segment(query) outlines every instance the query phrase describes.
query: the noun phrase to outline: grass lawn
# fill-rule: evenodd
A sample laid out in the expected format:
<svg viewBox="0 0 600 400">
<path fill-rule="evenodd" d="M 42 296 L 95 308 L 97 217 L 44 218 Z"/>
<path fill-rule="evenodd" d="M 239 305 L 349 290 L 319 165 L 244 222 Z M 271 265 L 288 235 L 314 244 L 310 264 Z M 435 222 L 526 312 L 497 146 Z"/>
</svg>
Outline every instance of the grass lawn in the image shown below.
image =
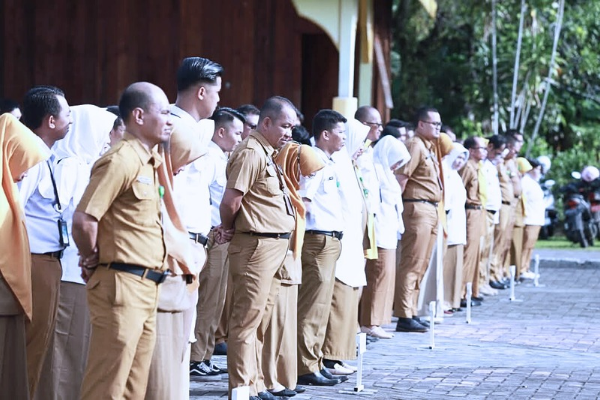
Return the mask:
<svg viewBox="0 0 600 400">
<path fill-rule="evenodd" d="M 547 240 L 538 240 L 536 244 L 535 248 L 540 249 L 568 249 L 572 250 L 593 251 L 598 251 L 600 248 L 598 241 L 595 242 L 595 246 L 585 248 L 581 248 L 579 244 L 573 243 L 569 241 L 564 237 L 559 236 L 555 236 Z"/>
</svg>

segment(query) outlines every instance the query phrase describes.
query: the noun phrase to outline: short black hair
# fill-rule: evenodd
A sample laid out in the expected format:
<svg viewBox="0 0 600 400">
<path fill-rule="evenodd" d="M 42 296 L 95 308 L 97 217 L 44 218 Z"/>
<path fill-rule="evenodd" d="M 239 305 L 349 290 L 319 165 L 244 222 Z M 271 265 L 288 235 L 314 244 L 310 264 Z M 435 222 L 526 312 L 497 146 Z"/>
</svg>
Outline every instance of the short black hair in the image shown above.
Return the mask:
<svg viewBox="0 0 600 400">
<path fill-rule="evenodd" d="M 498 149 L 507 144 L 506 138 L 502 135 L 494 135 L 488 138 L 487 137 L 488 143 L 492 145 L 494 149 Z"/>
<path fill-rule="evenodd" d="M 534 169 L 541 166 L 541 164 L 537 159 L 531 158 L 527 158 L 528 162 L 531 164 L 532 168 L 533 169 Z"/>
<path fill-rule="evenodd" d="M 260 110 L 255 106 L 251 104 L 246 104 L 239 106 L 236 110 L 241 113 L 245 116 L 252 115 L 260 115 Z"/>
<path fill-rule="evenodd" d="M 32 130 L 34 130 L 40 127 L 45 117 L 49 115 L 56 116 L 61 112 L 61 106 L 58 100 L 57 96 L 61 96 L 64 97 L 64 92 L 57 87 L 44 85 L 45 86 L 36 86 L 30 89 L 26 94 L 23 101 L 22 116 L 21 120 L 26 126 Z"/>
<path fill-rule="evenodd" d="M 312 144 L 310 140 L 310 134 L 307 129 L 303 126 L 301 125 L 296 125 L 292 130 L 292 140 L 293 140 L 301 144 L 306 144 L 304 145 L 312 146 Z"/>
<path fill-rule="evenodd" d="M 313 117 L 312 132 L 313 136 L 317 142 L 320 138 L 323 131 L 327 130 L 329 131 L 335 127 L 339 123 L 346 123 L 347 119 L 343 115 L 336 111 L 329 109 L 322 109 Z"/>
<path fill-rule="evenodd" d="M 390 119 L 386 125 L 384 126 L 388 127 L 388 126 L 396 128 L 402 128 L 407 126 L 408 124 L 407 122 L 397 119 Z"/>
<path fill-rule="evenodd" d="M 148 110 L 153 101 L 151 95 L 148 90 L 143 90 L 135 83 L 127 87 L 122 94 L 119 103 L 119 112 L 122 119 L 126 122 L 130 117 L 133 110 L 138 107 L 146 111 Z"/>
<path fill-rule="evenodd" d="M 224 71 L 221 65 L 208 59 L 200 57 L 188 57 L 183 60 L 177 70 L 177 88 L 178 92 L 184 91 L 198 83 L 203 83 L 212 84 L 216 83 L 218 77 L 221 77 Z"/>
<path fill-rule="evenodd" d="M 264 119 L 268 117 L 272 119 L 277 119 L 285 107 L 290 107 L 296 113 L 297 109 L 289 99 L 281 96 L 273 96 L 266 100 L 262 107 L 260 111 L 259 118 L 259 125 Z"/>
<path fill-rule="evenodd" d="M 0 99 L 0 114 L 9 113 L 18 108 L 19 108 L 19 106 L 18 102 L 8 98 L 3 98 L 5 99 Z"/>
<path fill-rule="evenodd" d="M 518 142 L 517 135 L 523 136 L 523 134 L 519 131 L 515 129 L 510 129 L 505 132 L 504 136 L 506 140 L 507 145 L 511 147 L 515 147 L 513 146 Z"/>
<path fill-rule="evenodd" d="M 419 121 L 423 121 L 424 119 L 428 117 L 428 113 L 433 112 L 438 113 L 440 112 L 436 109 L 432 107 L 428 106 L 423 106 L 419 108 L 418 108 L 415 113 L 413 122 L 415 126 L 418 126 Z"/>
<path fill-rule="evenodd" d="M 120 114 L 118 105 L 111 105 L 106 107 L 106 111 L 110 112 L 117 116 L 118 117 L 120 117 Z"/>
<path fill-rule="evenodd" d="M 400 138 L 401 134 L 400 135 L 399 127 L 396 127 L 388 124 L 383 130 L 380 136 L 380 138 L 382 138 L 386 136 L 391 136 L 397 139 Z"/>
<path fill-rule="evenodd" d="M 246 122 L 245 118 L 243 114 L 237 110 L 227 107 L 221 107 L 216 110 L 210 118 L 215 122 L 215 129 L 219 128 L 228 123 L 234 121 L 232 120 L 237 119 L 244 123 Z"/>
<path fill-rule="evenodd" d="M 463 146 L 468 150 L 473 148 L 477 146 L 478 145 L 476 141 L 476 139 L 479 137 L 475 136 L 471 136 L 464 140 Z"/>
</svg>

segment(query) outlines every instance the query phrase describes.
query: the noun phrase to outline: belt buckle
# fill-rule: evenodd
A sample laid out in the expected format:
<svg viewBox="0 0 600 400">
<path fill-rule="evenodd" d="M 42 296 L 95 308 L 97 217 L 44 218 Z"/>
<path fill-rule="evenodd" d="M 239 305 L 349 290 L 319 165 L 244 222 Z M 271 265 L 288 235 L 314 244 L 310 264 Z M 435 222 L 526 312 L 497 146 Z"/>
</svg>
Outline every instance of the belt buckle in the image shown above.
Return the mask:
<svg viewBox="0 0 600 400">
<path fill-rule="evenodd" d="M 276 239 L 280 239 L 281 233 L 277 233 L 276 235 Z"/>
<path fill-rule="evenodd" d="M 163 283 L 166 279 L 169 273 L 169 270 L 165 270 L 157 281 L 157 285 Z"/>
</svg>

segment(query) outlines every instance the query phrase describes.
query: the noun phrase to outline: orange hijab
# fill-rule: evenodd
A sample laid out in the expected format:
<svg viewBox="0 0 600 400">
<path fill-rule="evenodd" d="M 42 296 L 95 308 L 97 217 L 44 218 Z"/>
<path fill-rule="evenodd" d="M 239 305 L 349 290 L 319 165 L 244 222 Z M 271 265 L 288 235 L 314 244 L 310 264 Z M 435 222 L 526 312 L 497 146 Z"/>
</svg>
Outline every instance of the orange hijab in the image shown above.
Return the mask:
<svg viewBox="0 0 600 400">
<path fill-rule="evenodd" d="M 50 156 L 49 151 L 37 136 L 10 114 L 2 114 L 0 118 L 0 171 L 2 179 L 2 192 L 0 196 L 0 273 L 5 280 L 29 320 L 31 320 L 32 311 L 31 288 L 31 258 L 28 238 L 25 225 L 23 207 L 20 202 L 17 187 L 15 183 L 25 171 L 46 159 Z"/>
<path fill-rule="evenodd" d="M 274 157 L 274 161 L 284 170 L 284 176 L 291 200 L 296 210 L 296 222 L 294 238 L 291 245 L 291 249 L 294 253 L 294 258 L 297 259 L 301 252 L 306 224 L 305 217 L 305 206 L 301 197 L 298 193 L 300 178 L 301 176 L 308 176 L 325 167 L 325 165 L 319 158 L 311 147 L 307 145 L 301 145 L 296 142 L 288 142 Z"/>
</svg>

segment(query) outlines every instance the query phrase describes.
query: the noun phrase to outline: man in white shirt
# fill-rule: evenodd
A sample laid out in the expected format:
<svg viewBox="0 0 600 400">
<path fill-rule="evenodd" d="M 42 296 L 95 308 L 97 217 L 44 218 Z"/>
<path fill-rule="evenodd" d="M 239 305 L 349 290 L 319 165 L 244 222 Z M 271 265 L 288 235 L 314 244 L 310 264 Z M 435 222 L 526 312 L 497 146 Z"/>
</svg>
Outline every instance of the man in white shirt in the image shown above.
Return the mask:
<svg viewBox="0 0 600 400">
<path fill-rule="evenodd" d="M 211 361 L 215 345 L 215 334 L 224 306 L 227 287 L 228 264 L 227 251 L 229 243 L 218 244 L 215 240 L 215 227 L 221 225 L 219 209 L 226 183 L 226 167 L 229 153 L 233 151 L 241 141 L 245 120 L 242 114 L 232 108 L 219 108 L 211 118 L 215 124 L 215 130 L 206 155 L 190 165 L 185 183 L 186 191 L 191 187 L 199 196 L 187 193 L 185 200 L 189 207 L 184 208 L 192 214 L 204 214 L 203 219 L 209 217 L 207 250 L 208 254 L 207 262 L 199 276 L 199 296 L 197 308 L 197 318 L 194 332 L 197 341 L 192 346 L 190 364 L 190 375 L 195 376 L 213 375 L 224 372 L 224 368 L 217 367 Z M 200 184 L 195 180 L 201 180 Z"/>
<path fill-rule="evenodd" d="M 502 203 L 502 197 L 497 165 L 503 160 L 503 153 L 506 147 L 506 141 L 504 137 L 499 135 L 494 135 L 488 139 L 487 152 L 487 157 L 483 163 L 483 172 L 485 176 L 487 184 L 486 189 L 486 203 L 483 205 L 486 211 L 485 215 L 486 217 L 484 233 L 484 245 L 481 252 L 479 275 L 479 292 L 483 294 L 490 295 L 497 294 L 497 290 L 490 287 L 490 259 L 493 249 L 495 225 L 499 223 L 499 213 Z"/>
<path fill-rule="evenodd" d="M 64 210 L 60 207 L 58 188 L 60 184 L 52 174 L 58 160 L 53 151 L 50 159 L 33 167 L 19 185 L 21 201 L 24 206 L 27 228 L 32 256 L 32 274 L 33 314 L 32 319 L 26 330 L 28 379 L 30 395 L 34 396 L 55 324 L 62 271 L 60 260 L 63 251 L 69 244 L 66 221 L 61 217 Z M 23 114 L 22 121 L 51 149 L 55 142 L 65 137 L 72 122 L 71 113 L 63 92 L 58 88 L 50 86 L 37 86 L 28 91 L 23 102 Z"/>
<path fill-rule="evenodd" d="M 345 143 L 345 118 L 334 110 L 321 110 L 315 116 L 313 122 L 313 135 L 316 141 L 315 151 L 325 164 L 324 168 L 312 176 L 300 178 L 300 193 L 306 206 L 306 232 L 302 252 L 302 283 L 299 289 L 298 300 L 298 384 L 326 386 L 331 386 L 339 383 L 341 379 L 329 379 L 320 372 L 324 370 L 322 348 L 332 301 L 333 290 L 335 281 L 335 267 L 341 251 L 341 240 L 344 226 L 338 180 L 331 155 L 342 149 Z"/>
</svg>

